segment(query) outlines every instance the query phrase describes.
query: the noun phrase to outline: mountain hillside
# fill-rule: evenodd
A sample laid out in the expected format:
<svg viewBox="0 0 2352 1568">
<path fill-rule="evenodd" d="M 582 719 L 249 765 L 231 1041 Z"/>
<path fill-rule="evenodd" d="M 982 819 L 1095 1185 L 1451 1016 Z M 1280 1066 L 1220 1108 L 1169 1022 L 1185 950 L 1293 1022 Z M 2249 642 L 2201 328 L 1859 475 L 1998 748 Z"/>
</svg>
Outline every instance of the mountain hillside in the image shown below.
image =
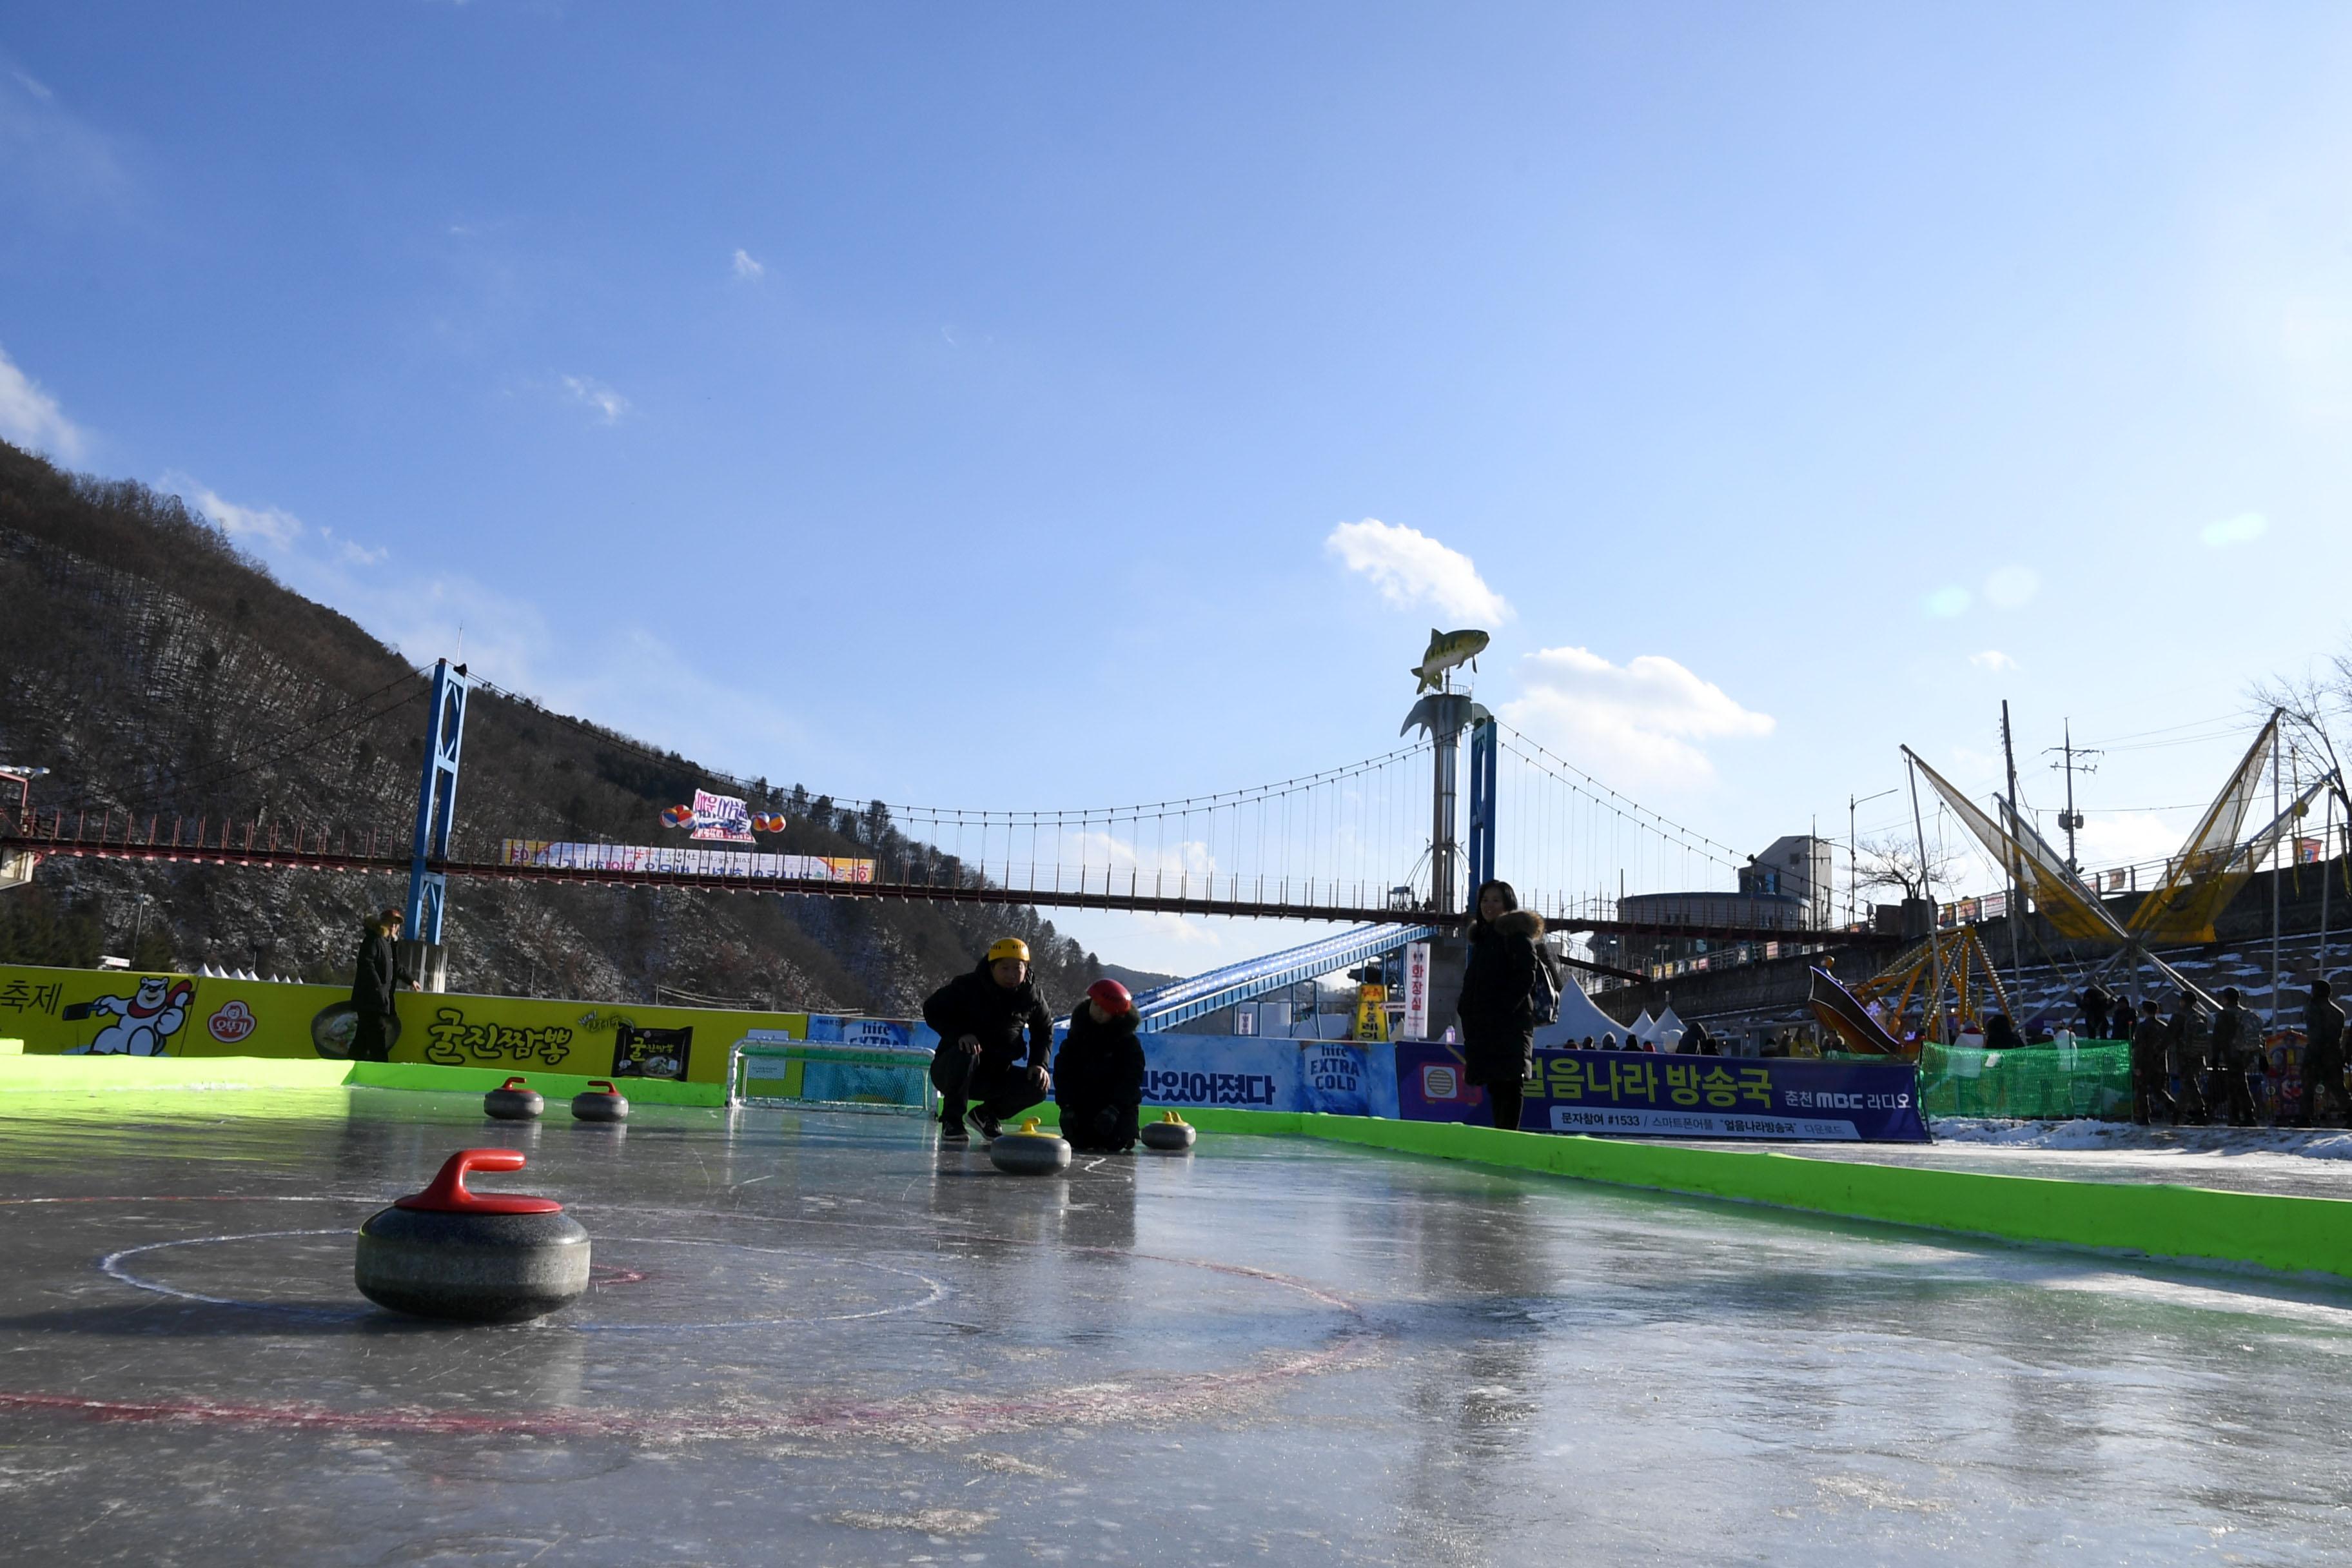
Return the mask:
<svg viewBox="0 0 2352 1568">
<path fill-rule="evenodd" d="M 0 442 L 0 763 L 48 768 L 34 787 L 34 806 L 223 820 L 376 832 L 379 846 L 405 847 L 412 830 L 428 687 L 425 675 L 343 616 L 291 592 L 173 495 L 69 473 Z M 453 879 L 446 929 L 452 988 L 618 1001 L 688 998 L 902 1016 L 1002 933 L 1028 939 L 1047 995 L 1066 1006 L 1102 966 L 1032 910 L 663 890 L 543 887 Z M 58 859 L 44 862 L 32 886 L 0 892 L 0 960 L 88 965 L 110 952 L 145 967 L 217 965 L 324 981 L 345 977 L 362 911 L 404 900 L 404 879 Z M 659 841 L 658 811 L 726 775 L 523 700 L 477 689 L 467 717 L 457 854 L 489 856 L 499 837 Z M 784 812 L 791 826 L 762 846 L 803 854 L 904 858 L 910 846 L 878 808 L 853 814 L 802 788 L 749 781 L 752 808 Z"/>
</svg>

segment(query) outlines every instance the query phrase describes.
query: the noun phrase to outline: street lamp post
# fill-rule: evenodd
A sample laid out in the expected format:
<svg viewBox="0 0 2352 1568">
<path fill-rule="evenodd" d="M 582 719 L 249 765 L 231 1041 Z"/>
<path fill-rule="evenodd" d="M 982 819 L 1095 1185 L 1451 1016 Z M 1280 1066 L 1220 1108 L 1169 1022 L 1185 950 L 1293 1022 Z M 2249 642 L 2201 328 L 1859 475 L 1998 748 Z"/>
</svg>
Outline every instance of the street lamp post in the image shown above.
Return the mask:
<svg viewBox="0 0 2352 1568">
<path fill-rule="evenodd" d="M 1899 785 L 1867 797 L 1849 796 L 1849 927 L 1858 922 L 1858 868 L 1856 826 L 1859 804 L 1864 804 L 1899 793 Z"/>
</svg>

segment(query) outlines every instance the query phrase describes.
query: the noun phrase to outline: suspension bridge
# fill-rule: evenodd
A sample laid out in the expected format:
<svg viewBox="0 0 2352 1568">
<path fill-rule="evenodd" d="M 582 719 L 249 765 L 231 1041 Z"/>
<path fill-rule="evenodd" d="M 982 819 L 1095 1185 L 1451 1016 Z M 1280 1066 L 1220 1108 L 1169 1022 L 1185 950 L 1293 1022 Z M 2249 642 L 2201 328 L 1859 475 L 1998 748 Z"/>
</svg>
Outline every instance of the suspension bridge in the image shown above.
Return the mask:
<svg viewBox="0 0 2352 1568">
<path fill-rule="evenodd" d="M 271 820 L 57 806 L 0 814 L 0 854 L 20 867 L 56 857 L 409 878 L 409 931 L 438 942 L 450 879 L 1343 922 L 1355 930 L 1190 983 L 1177 1005 L 1188 1015 L 1236 999 L 1228 980 L 1273 986 L 1295 982 L 1297 966 L 1341 952 L 1321 973 L 1460 924 L 1470 889 L 1499 874 L 1557 930 L 1628 939 L 1769 943 L 1826 939 L 1798 905 L 1759 919 L 1754 900 L 1675 900 L 1671 919 L 1637 895 L 1732 883 L 1747 858 L 1628 798 L 1459 694 L 1424 700 L 1413 712 L 1423 738 L 1339 767 L 1229 792 L 1123 805 L 1031 811 L 955 808 L 788 793 L 754 805 L 835 832 L 856 848 L 848 859 L 669 846 L 551 843 L 460 826 L 457 808 L 466 707 L 478 682 L 446 660 L 433 668 L 416 817 L 407 832 Z"/>
</svg>

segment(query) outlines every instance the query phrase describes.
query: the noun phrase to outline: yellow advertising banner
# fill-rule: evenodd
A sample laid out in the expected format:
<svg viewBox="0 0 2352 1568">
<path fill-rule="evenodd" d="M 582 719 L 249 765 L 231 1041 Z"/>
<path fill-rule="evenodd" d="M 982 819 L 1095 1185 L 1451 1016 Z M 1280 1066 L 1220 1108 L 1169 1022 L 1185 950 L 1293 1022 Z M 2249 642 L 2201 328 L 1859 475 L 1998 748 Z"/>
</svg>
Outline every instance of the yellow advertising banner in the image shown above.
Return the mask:
<svg viewBox="0 0 2352 1568">
<path fill-rule="evenodd" d="M 356 1023 L 347 987 L 173 974 L 0 965 L 0 1040 L 17 1040 L 27 1055 L 309 1058 L 350 1060 Z M 730 1048 L 756 1030 L 765 1038 L 807 1039 L 810 1015 L 411 992 L 399 994 L 390 1061 L 569 1074 L 594 1078 L 722 1082 Z"/>
</svg>

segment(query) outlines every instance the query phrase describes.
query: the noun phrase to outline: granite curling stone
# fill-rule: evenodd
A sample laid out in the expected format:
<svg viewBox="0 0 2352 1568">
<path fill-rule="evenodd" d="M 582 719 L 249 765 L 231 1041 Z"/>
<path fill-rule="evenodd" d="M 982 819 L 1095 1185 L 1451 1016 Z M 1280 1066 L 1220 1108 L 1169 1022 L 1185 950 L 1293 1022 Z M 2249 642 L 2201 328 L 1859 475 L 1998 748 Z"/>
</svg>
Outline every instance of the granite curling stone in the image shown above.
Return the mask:
<svg viewBox="0 0 2352 1568">
<path fill-rule="evenodd" d="M 1147 1148 L 1159 1152 L 1178 1152 L 1189 1151 L 1195 1145 L 1196 1129 L 1187 1122 L 1173 1110 L 1167 1111 L 1160 1121 L 1146 1124 L 1140 1130 L 1140 1140 Z"/>
<path fill-rule="evenodd" d="M 1071 1163 L 1072 1151 L 1067 1142 L 1055 1133 L 1041 1131 L 1037 1119 L 1026 1119 L 1018 1131 L 1002 1132 L 988 1144 L 991 1161 L 999 1170 L 1016 1174 L 1051 1174 L 1065 1169 Z"/>
<path fill-rule="evenodd" d="M 544 1100 L 539 1092 L 529 1088 L 523 1076 L 509 1077 L 503 1085 L 488 1092 L 484 1099 L 484 1112 L 492 1119 L 509 1121 L 528 1121 L 540 1119 L 544 1110 Z"/>
<path fill-rule="evenodd" d="M 355 1260 L 355 1283 L 368 1300 L 398 1313 L 454 1322 L 484 1323 L 516 1322 L 545 1315 L 571 1303 L 585 1290 L 590 1278 L 591 1241 L 583 1228 L 551 1199 L 516 1194 L 477 1194 L 464 1185 L 468 1171 L 519 1171 L 526 1163 L 520 1151 L 470 1148 L 451 1155 L 430 1185 L 372 1216 L 361 1228 Z"/>
<path fill-rule="evenodd" d="M 610 1080 L 590 1080 L 590 1088 L 573 1098 L 571 1107 L 572 1116 L 578 1121 L 594 1122 L 618 1122 L 626 1121 L 630 1112 L 630 1103 Z"/>
</svg>

